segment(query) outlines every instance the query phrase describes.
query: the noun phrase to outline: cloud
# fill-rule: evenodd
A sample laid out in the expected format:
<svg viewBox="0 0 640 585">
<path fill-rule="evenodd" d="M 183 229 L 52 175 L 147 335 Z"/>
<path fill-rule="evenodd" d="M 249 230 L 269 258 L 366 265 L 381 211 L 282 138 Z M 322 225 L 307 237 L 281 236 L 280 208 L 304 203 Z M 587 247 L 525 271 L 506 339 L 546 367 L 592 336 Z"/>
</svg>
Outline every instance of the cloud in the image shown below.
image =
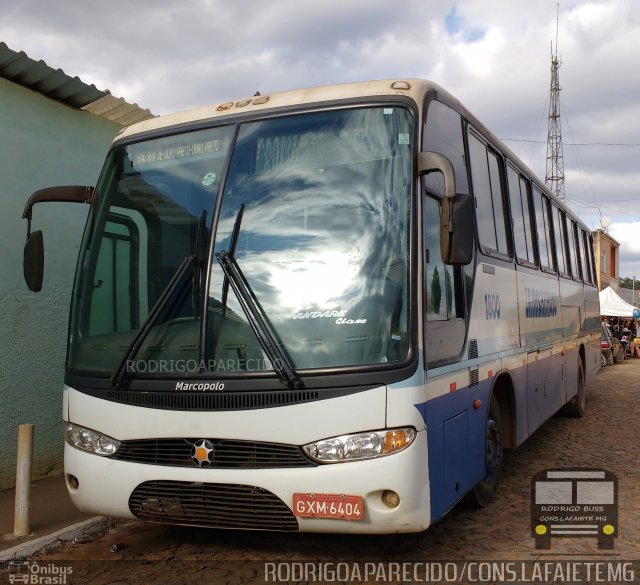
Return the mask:
<svg viewBox="0 0 640 585">
<path fill-rule="evenodd" d="M 250 95 L 347 81 L 415 76 L 430 78 L 447 88 L 500 137 L 528 140 L 506 144 L 543 178 L 545 172 L 551 45 L 556 39 L 556 1 L 528 2 L 521 0 L 459 0 L 454 4 L 444 0 L 404 0 L 400 4 L 381 0 L 327 0 L 320 2 L 242 0 L 234 3 L 217 0 L 150 0 L 98 2 L 23 0 L 6 6 L 0 24 L 0 38 L 10 46 L 84 81 L 160 114 Z M 640 77 L 635 73 L 640 49 L 640 4 L 635 0 L 577 0 L 560 6 L 559 37 L 561 104 L 567 201 L 590 227 L 598 227 L 601 216 L 611 216 L 617 224 L 634 225 L 640 221 L 638 158 L 640 154 Z M 622 248 L 632 250 L 635 243 L 626 241 Z"/>
</svg>

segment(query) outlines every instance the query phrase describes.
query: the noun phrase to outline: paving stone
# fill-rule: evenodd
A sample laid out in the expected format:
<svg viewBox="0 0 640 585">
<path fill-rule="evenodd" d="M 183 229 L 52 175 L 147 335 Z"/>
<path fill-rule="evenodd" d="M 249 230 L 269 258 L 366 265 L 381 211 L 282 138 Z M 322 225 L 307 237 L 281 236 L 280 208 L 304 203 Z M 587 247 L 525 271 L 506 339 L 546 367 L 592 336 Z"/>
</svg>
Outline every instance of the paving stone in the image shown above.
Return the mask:
<svg viewBox="0 0 640 585">
<path fill-rule="evenodd" d="M 45 560 L 91 561 L 97 565 L 95 575 L 104 583 L 132 582 L 122 580 L 122 562 L 129 562 L 128 575 L 144 582 L 190 582 L 188 578 L 207 578 L 199 582 L 228 583 L 262 582 L 261 566 L 267 561 L 326 562 L 379 560 L 393 562 L 411 561 L 483 559 L 510 560 L 558 559 L 560 555 L 575 555 L 579 558 L 596 559 L 606 558 L 593 538 L 553 538 L 551 551 L 537 551 L 530 535 L 530 482 L 536 472 L 553 467 L 589 467 L 611 469 L 619 478 L 620 532 L 614 547 L 615 559 L 640 560 L 640 451 L 638 447 L 638 430 L 640 426 L 640 359 L 603 369 L 588 392 L 586 417 L 574 420 L 558 415 L 552 418 L 517 450 L 506 455 L 499 494 L 488 507 L 478 510 L 458 505 L 443 519 L 424 533 L 408 535 L 356 536 L 317 534 L 250 533 L 169 527 L 133 522 L 116 528 L 91 543 L 66 547 L 41 558 Z M 125 543 L 118 553 L 110 553 L 110 547 L 116 543 Z M 119 561 L 99 564 L 100 560 Z"/>
</svg>

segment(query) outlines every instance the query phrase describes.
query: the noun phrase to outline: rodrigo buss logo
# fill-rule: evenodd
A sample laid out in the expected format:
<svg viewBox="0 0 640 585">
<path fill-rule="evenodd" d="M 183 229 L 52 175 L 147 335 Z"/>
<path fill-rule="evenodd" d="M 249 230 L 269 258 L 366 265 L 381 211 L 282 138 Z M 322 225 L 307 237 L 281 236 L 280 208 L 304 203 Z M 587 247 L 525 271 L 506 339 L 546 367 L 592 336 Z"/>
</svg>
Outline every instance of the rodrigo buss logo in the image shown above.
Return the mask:
<svg viewBox="0 0 640 585">
<path fill-rule="evenodd" d="M 598 549 L 614 549 L 614 540 L 618 535 L 618 478 L 610 471 L 597 469 L 561 468 L 542 471 L 533 476 L 531 487 L 531 535 L 535 540 L 535 549 L 551 549 L 551 537 L 591 537 L 597 539 Z"/>
<path fill-rule="evenodd" d="M 36 585 L 67 585 L 70 581 L 69 577 L 73 574 L 73 567 L 60 565 L 52 563 L 43 563 L 31 561 L 11 561 L 8 563 L 9 583 L 14 584 L 20 583 Z"/>
</svg>

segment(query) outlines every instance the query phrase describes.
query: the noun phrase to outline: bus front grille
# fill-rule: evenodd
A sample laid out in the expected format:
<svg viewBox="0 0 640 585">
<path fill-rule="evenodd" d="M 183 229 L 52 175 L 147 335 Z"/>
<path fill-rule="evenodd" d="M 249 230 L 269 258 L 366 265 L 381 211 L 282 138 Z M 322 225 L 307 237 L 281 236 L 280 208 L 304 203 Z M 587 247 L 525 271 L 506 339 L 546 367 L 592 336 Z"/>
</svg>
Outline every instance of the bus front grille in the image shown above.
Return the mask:
<svg viewBox="0 0 640 585">
<path fill-rule="evenodd" d="M 193 460 L 194 445 L 203 439 L 197 438 L 163 438 L 157 439 L 126 440 L 122 442 L 115 454 L 110 458 L 124 461 L 145 464 L 182 467 L 225 468 L 249 468 L 253 469 L 307 467 L 313 467 L 317 464 L 305 456 L 300 447 L 294 445 L 225 439 L 206 439 L 211 446 L 210 461 L 204 464 Z"/>
<path fill-rule="evenodd" d="M 260 409 L 308 403 L 320 399 L 320 393 L 316 390 L 241 392 L 181 392 L 151 391 L 109 390 L 103 396 L 108 400 L 114 402 L 147 408 L 184 411 L 227 411 Z M 323 396 L 330 397 L 336 393 L 323 392 Z"/>
<path fill-rule="evenodd" d="M 291 511 L 281 499 L 265 489 L 249 485 L 223 484 L 163 480 L 161 481 L 148 481 L 138 485 L 129 498 L 129 507 L 133 515 L 144 521 L 168 524 L 176 524 L 211 528 L 289 531 L 298 531 L 298 523 Z"/>
</svg>

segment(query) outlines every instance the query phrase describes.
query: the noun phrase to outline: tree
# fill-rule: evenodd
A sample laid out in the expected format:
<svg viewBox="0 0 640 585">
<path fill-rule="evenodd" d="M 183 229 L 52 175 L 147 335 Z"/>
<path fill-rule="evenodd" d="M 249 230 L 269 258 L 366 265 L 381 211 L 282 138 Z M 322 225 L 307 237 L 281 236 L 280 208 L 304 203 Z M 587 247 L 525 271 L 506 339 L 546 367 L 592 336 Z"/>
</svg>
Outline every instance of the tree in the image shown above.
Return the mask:
<svg viewBox="0 0 640 585">
<path fill-rule="evenodd" d="M 619 287 L 625 289 L 639 289 L 640 287 L 640 281 L 634 284 L 635 278 L 625 277 L 623 277 L 619 279 Z"/>
</svg>

